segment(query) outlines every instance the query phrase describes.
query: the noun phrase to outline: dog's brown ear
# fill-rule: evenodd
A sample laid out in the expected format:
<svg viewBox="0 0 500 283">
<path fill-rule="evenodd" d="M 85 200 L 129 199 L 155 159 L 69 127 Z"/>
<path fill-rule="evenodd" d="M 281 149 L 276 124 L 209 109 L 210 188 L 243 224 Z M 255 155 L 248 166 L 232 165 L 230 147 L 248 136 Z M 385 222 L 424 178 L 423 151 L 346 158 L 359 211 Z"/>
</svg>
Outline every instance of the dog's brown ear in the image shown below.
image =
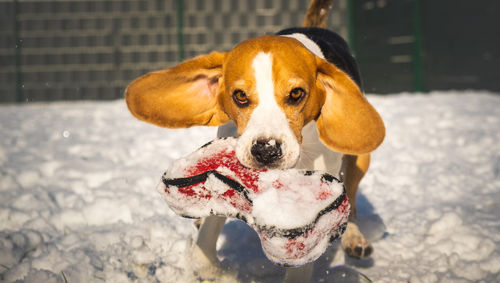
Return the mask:
<svg viewBox="0 0 500 283">
<path fill-rule="evenodd" d="M 383 141 L 385 134 L 385 128 L 382 119 L 373 107 L 366 99 L 354 81 L 345 73 L 332 64 L 320 58 L 317 58 L 318 71 L 317 80 L 318 88 L 325 91 L 325 101 L 320 114 L 316 122 L 320 139 L 326 146 L 336 151 L 348 154 L 361 154 L 368 153 L 376 149 Z"/>
<path fill-rule="evenodd" d="M 226 53 L 213 52 L 207 55 L 200 56 L 182 63 L 173 68 L 149 73 L 135 80 L 127 87 L 125 95 L 127 104 L 131 113 L 139 119 L 162 127 L 173 128 L 181 128 L 199 125 L 215 126 L 227 122 L 228 118 L 217 102 L 217 95 L 222 92 L 222 67 Z"/>
</svg>

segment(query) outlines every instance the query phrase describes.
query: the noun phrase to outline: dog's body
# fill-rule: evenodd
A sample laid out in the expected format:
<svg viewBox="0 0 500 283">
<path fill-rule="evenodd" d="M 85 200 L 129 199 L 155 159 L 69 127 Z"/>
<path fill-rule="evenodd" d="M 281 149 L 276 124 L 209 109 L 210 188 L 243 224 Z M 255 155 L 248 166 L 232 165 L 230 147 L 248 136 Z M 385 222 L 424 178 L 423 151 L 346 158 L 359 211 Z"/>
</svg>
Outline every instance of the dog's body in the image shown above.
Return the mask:
<svg viewBox="0 0 500 283">
<path fill-rule="evenodd" d="M 148 74 L 136 80 L 127 88 L 126 97 L 130 111 L 138 118 L 163 127 L 175 128 L 199 125 L 220 125 L 233 121 L 219 129 L 219 136 L 239 136 L 235 154 L 239 161 L 247 167 L 286 168 L 295 167 L 326 171 L 344 181 L 351 206 L 352 220 L 356 215 L 356 193 L 359 182 L 368 168 L 370 157 L 369 153 L 379 146 L 385 135 L 384 125 L 380 117 L 361 92 L 361 81 L 355 61 L 348 51 L 347 45 L 341 37 L 327 30 L 315 28 L 296 28 L 282 31 L 275 35 L 255 38 L 243 42 L 227 53 L 214 52 L 185 62 L 173 68 Z M 217 265 L 215 245 L 225 220 L 224 218 L 209 217 L 203 221 L 194 253 L 208 265 Z M 342 246 L 349 255 L 357 257 L 369 256 L 372 249 L 355 224 L 351 221 L 342 239 Z M 307 278 L 307 272 L 303 270 L 301 274 Z M 287 278 L 294 276 L 287 273 Z M 312 270 L 310 265 L 305 269 Z"/>
</svg>

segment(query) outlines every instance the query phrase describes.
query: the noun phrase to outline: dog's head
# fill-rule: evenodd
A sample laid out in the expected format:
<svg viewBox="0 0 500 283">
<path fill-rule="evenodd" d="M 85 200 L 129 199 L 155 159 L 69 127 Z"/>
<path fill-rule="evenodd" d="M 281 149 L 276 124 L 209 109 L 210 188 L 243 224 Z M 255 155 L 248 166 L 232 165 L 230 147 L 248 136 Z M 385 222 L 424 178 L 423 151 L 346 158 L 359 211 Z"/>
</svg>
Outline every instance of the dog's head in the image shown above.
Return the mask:
<svg viewBox="0 0 500 283">
<path fill-rule="evenodd" d="M 280 36 L 264 36 L 244 41 L 228 53 L 215 52 L 189 60 L 173 68 L 150 73 L 139 78 L 130 84 L 126 91 L 126 102 L 133 115 L 140 119 L 162 127 L 177 128 L 199 125 L 218 126 L 232 119 L 236 123 L 240 137 L 236 151 L 237 157 L 246 167 L 288 168 L 294 166 L 300 156 L 301 132 L 304 125 L 315 120 L 321 141 L 333 150 L 349 154 L 363 154 L 374 150 L 383 140 L 385 133 L 383 122 L 378 114 L 365 98 L 359 88 L 348 75 L 329 62 L 316 56 L 296 39 Z"/>
</svg>

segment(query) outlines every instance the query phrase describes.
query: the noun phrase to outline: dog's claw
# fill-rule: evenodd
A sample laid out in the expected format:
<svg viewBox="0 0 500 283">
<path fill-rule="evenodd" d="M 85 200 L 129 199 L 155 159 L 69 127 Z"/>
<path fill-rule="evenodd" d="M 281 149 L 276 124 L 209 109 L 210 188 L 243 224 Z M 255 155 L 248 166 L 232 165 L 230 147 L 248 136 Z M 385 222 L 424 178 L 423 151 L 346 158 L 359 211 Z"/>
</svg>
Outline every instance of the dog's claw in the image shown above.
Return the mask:
<svg viewBox="0 0 500 283">
<path fill-rule="evenodd" d="M 354 248 L 354 252 L 351 254 L 349 255 L 351 256 L 359 258 L 366 258 L 370 256 L 373 250 L 372 246 L 368 243 L 367 244 L 369 245 L 363 246 L 359 245 Z"/>
<path fill-rule="evenodd" d="M 371 255 L 373 251 L 373 247 L 367 241 L 366 245 L 359 245 L 353 248 L 349 247 L 345 247 L 344 249 L 346 254 L 351 257 L 358 258 L 358 259 L 367 258 Z"/>
<path fill-rule="evenodd" d="M 364 252 L 364 256 L 367 257 L 371 256 L 371 255 L 373 251 L 373 247 L 370 245 L 366 247 Z"/>
<path fill-rule="evenodd" d="M 354 249 L 354 255 L 357 256 L 362 257 L 364 255 L 364 251 L 363 247 L 359 246 L 356 246 Z"/>
</svg>

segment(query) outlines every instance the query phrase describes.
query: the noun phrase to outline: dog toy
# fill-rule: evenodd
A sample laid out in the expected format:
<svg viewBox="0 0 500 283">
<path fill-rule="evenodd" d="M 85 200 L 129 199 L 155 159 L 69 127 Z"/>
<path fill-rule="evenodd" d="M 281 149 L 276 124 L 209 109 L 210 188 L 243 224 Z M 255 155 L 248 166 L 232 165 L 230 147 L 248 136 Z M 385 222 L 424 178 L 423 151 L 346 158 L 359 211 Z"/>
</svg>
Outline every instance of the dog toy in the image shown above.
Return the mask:
<svg viewBox="0 0 500 283">
<path fill-rule="evenodd" d="M 319 171 L 308 171 L 296 169 L 279 170 L 275 169 L 251 169 L 240 164 L 235 155 L 236 138 L 225 138 L 214 140 L 188 156 L 174 162 L 164 175 L 158 189 L 169 206 L 174 212 L 184 217 L 197 218 L 213 215 L 225 216 L 243 220 L 258 233 L 265 254 L 272 261 L 283 266 L 299 266 L 315 260 L 326 250 L 328 243 L 340 237 L 346 228 L 349 211 L 349 205 L 343 184 L 333 176 Z"/>
</svg>

